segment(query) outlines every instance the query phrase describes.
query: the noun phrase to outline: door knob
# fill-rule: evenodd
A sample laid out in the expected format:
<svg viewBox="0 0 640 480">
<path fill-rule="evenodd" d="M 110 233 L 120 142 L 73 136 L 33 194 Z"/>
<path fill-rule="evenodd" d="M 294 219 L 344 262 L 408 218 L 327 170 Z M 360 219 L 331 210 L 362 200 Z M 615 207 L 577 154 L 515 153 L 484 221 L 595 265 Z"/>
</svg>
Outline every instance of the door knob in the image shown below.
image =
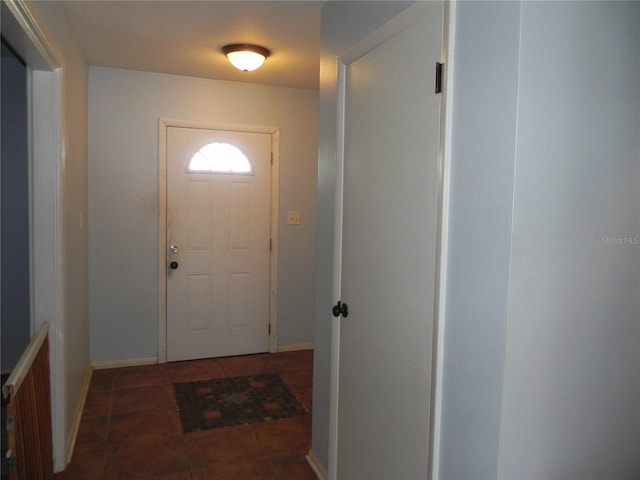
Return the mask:
<svg viewBox="0 0 640 480">
<path fill-rule="evenodd" d="M 334 317 L 339 317 L 341 314 L 344 319 L 348 316 L 348 305 L 345 303 L 340 302 L 339 300 L 337 304 L 333 306 L 332 311 Z"/>
<path fill-rule="evenodd" d="M 179 265 L 178 262 L 174 261 L 172 261 L 171 263 L 170 261 L 169 267 L 174 270 L 177 269 Z"/>
</svg>

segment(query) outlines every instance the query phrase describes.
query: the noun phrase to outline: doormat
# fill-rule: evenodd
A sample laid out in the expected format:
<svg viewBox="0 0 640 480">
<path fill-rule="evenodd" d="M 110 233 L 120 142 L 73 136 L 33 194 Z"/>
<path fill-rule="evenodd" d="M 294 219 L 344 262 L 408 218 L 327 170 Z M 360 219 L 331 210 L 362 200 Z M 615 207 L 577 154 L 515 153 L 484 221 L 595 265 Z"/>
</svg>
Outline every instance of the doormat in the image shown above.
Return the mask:
<svg viewBox="0 0 640 480">
<path fill-rule="evenodd" d="M 285 385 L 277 374 L 268 373 L 248 376 L 216 379 L 174 384 L 183 433 L 229 426 L 262 422 L 310 414 Z"/>
</svg>

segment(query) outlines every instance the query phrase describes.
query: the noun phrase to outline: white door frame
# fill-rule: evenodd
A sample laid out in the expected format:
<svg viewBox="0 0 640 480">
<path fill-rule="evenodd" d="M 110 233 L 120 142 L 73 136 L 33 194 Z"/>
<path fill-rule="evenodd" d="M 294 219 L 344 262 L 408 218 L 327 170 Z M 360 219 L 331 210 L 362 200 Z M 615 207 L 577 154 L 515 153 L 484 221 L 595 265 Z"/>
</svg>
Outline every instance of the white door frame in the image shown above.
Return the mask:
<svg viewBox="0 0 640 480">
<path fill-rule="evenodd" d="M 268 134 L 271 136 L 271 153 L 272 157 L 271 176 L 270 230 L 271 246 L 270 254 L 269 321 L 270 328 L 269 341 L 269 353 L 277 352 L 277 314 L 278 258 L 279 180 L 279 142 L 280 132 L 278 127 L 215 123 L 160 118 L 159 122 L 158 207 L 159 216 L 158 223 L 158 363 L 167 363 L 167 231 L 167 128 L 172 127 L 193 128 L 215 130 L 221 130 Z"/>
<path fill-rule="evenodd" d="M 65 315 L 65 258 L 64 203 L 65 181 L 64 175 L 66 126 L 64 115 L 64 59 L 55 41 L 46 32 L 32 13 L 26 1 L 20 0 L 2 0 L 2 32 L 7 40 L 27 64 L 29 85 L 29 146 L 30 256 L 31 336 L 47 320 L 50 325 L 49 333 L 50 355 L 52 424 L 54 471 L 59 472 L 66 467 L 66 451 L 70 449 L 70 439 L 66 439 L 66 368 L 64 351 L 66 334 Z"/>
<path fill-rule="evenodd" d="M 440 417 L 442 409 L 442 382 L 444 325 L 446 286 L 446 253 L 448 228 L 451 130 L 452 90 L 446 78 L 453 78 L 452 45 L 454 36 L 455 8 L 450 7 L 450 2 L 444 1 L 443 32 L 441 61 L 445 64 L 444 69 L 440 116 L 440 137 L 439 144 L 435 281 L 431 395 L 429 435 L 428 479 L 439 478 L 440 434 Z M 347 66 L 365 53 L 393 37 L 403 28 L 411 24 L 423 8 L 418 1 L 394 17 L 356 43 L 336 59 L 337 66 L 336 169 L 335 187 L 333 281 L 332 294 L 334 304 L 341 299 L 342 258 L 344 163 L 344 136 L 346 101 L 345 95 Z M 340 317 L 331 319 L 330 397 L 329 414 L 328 480 L 337 480 L 338 437 L 339 419 L 338 404 L 339 388 Z"/>
<path fill-rule="evenodd" d="M 430 436 L 429 441 L 432 446 L 429 452 L 429 479 L 436 479 L 440 477 L 441 425 L 443 402 L 443 390 L 444 344 L 445 328 L 448 243 L 452 130 L 453 106 L 453 83 L 455 63 L 454 58 L 455 46 L 456 4 L 445 0 L 444 4 L 441 60 L 444 64 L 442 76 L 442 94 L 440 116 L 440 124 L 437 211 L 436 268 L 436 280 L 435 284 L 432 364 L 431 409 Z"/>
</svg>

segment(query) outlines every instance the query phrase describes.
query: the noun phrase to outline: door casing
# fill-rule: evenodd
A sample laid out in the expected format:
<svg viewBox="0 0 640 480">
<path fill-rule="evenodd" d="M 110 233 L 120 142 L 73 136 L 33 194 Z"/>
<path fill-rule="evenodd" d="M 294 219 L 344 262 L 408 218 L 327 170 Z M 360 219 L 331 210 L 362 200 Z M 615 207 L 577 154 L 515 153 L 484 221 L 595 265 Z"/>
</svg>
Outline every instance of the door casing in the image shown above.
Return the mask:
<svg viewBox="0 0 640 480">
<path fill-rule="evenodd" d="M 280 133 L 278 127 L 199 122 L 194 121 L 160 118 L 159 126 L 158 201 L 158 331 L 158 363 L 166 363 L 167 359 L 167 248 L 167 131 L 168 127 L 177 127 L 219 130 L 225 130 L 267 134 L 271 136 L 272 165 L 271 172 L 271 194 L 270 217 L 271 240 L 269 282 L 269 323 L 270 327 L 269 340 L 269 353 L 275 353 L 277 349 L 278 248 L 279 190 L 279 139 Z"/>
</svg>

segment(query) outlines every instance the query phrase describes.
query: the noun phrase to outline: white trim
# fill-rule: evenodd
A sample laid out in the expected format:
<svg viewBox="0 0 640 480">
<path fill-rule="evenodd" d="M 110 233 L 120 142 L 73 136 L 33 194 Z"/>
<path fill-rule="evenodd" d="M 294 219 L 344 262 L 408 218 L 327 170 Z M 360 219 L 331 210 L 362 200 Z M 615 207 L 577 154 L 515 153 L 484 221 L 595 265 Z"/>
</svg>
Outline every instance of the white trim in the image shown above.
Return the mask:
<svg viewBox="0 0 640 480">
<path fill-rule="evenodd" d="M 321 480 L 328 480 L 328 475 L 326 470 L 318 459 L 313 450 L 310 450 L 308 454 L 305 458 L 318 479 Z"/>
<path fill-rule="evenodd" d="M 66 256 L 65 251 L 66 239 L 64 194 L 66 190 L 65 144 L 66 130 L 65 112 L 64 69 L 59 67 L 53 73 L 53 84 L 54 92 L 59 92 L 59 96 L 54 95 L 54 113 L 55 147 L 57 161 L 54 222 L 55 233 L 53 261 L 55 262 L 55 316 L 53 320 L 52 365 L 52 374 L 54 378 L 52 386 L 52 413 L 54 417 L 54 425 L 58 423 L 58 431 L 53 434 L 59 436 L 57 447 L 54 439 L 54 461 L 57 467 L 62 470 L 66 467 L 65 459 L 67 416 L 66 410 L 67 396 L 66 351 L 66 301 L 65 297 L 66 285 Z"/>
<path fill-rule="evenodd" d="M 62 56 L 55 42 L 49 39 L 31 12 L 26 1 L 22 0 L 3 0 L 3 6 L 7 8 L 11 15 L 9 22 L 2 22 L 3 34 L 14 49 L 17 49 L 22 59 L 33 69 L 50 71 L 54 70 L 62 65 Z"/>
<path fill-rule="evenodd" d="M 61 471 L 65 468 L 66 424 L 65 303 L 65 246 L 64 213 L 65 143 L 66 129 L 64 107 L 65 103 L 64 80 L 65 69 L 64 60 L 57 45 L 44 26 L 39 23 L 29 7 L 30 2 L 22 0 L 3 0 L 2 5 L 2 33 L 31 68 L 30 139 L 30 187 L 31 223 L 30 228 L 31 264 L 32 332 L 47 320 L 50 325 L 50 350 L 52 429 L 54 471 Z"/>
<path fill-rule="evenodd" d="M 282 352 L 288 352 L 306 350 L 314 350 L 314 344 L 309 342 L 307 343 L 292 344 L 286 345 L 282 345 L 278 346 L 276 351 L 279 353 Z"/>
<path fill-rule="evenodd" d="M 63 82 L 61 68 L 53 72 L 33 71 L 33 151 L 32 166 L 33 196 L 32 200 L 33 222 L 30 232 L 33 244 L 32 266 L 34 327 L 38 327 L 44 321 L 50 321 L 50 334 L 52 426 L 54 455 L 54 469 L 59 472 L 65 468 L 66 422 L 66 407 L 65 318 L 64 221 L 63 191 L 64 164 L 62 134 L 57 127 L 63 123 L 61 108 L 62 103 L 61 94 Z M 59 159 L 51 163 L 51 157 Z"/>
<path fill-rule="evenodd" d="M 80 393 L 79 399 L 74 416 L 74 418 L 67 436 L 66 449 L 66 460 L 67 464 L 71 462 L 79 429 L 91 381 L 93 370 L 90 365 L 87 367 Z"/>
<path fill-rule="evenodd" d="M 344 167 L 344 134 L 345 112 L 345 89 L 346 65 L 338 59 L 337 64 L 337 95 L 336 138 L 336 168 L 334 218 L 334 241 L 332 303 L 336 304 L 341 298 L 342 258 L 343 207 Z M 332 316 L 331 323 L 330 387 L 328 457 L 328 478 L 332 480 L 337 479 L 338 436 L 338 419 L 340 338 L 340 319 Z"/>
<path fill-rule="evenodd" d="M 280 158 L 280 132 L 277 127 L 271 132 L 272 142 L 271 148 L 272 156 L 271 181 L 271 223 L 270 227 L 271 235 L 270 268 L 270 300 L 269 323 L 270 327 L 269 350 L 270 354 L 276 352 L 278 348 L 277 340 L 278 322 L 278 288 L 279 234 L 279 180 L 280 176 L 279 172 Z"/>
<path fill-rule="evenodd" d="M 158 149 L 159 154 L 158 167 L 158 283 L 158 359 L 159 363 L 166 363 L 167 355 L 167 338 L 166 334 L 167 322 L 166 302 L 167 294 L 166 277 L 167 279 L 167 226 L 166 217 L 167 207 L 166 203 L 167 175 L 166 169 L 167 147 L 167 129 L 171 122 L 159 119 L 158 135 L 159 141 Z"/>
<path fill-rule="evenodd" d="M 158 357 L 145 357 L 143 358 L 127 359 L 121 360 L 101 361 L 91 362 L 91 366 L 94 370 L 98 370 L 116 368 L 130 367 L 137 366 L 145 366 L 159 364 Z"/>
<path fill-rule="evenodd" d="M 453 84 L 455 41 L 456 2 L 444 2 L 442 53 L 442 61 L 444 65 L 441 106 L 439 167 L 437 251 L 436 256 L 436 286 L 434 310 L 434 326 L 433 339 L 431 393 L 429 468 L 429 479 L 440 479 L 441 426 L 443 405 L 444 339 L 446 324 L 446 299 L 450 194 L 451 146 L 452 142 Z"/>
<path fill-rule="evenodd" d="M 166 310 L 167 294 L 167 240 L 166 236 L 167 188 L 167 129 L 171 127 L 192 128 L 215 130 L 222 130 L 269 134 L 271 138 L 271 152 L 272 156 L 271 177 L 270 234 L 271 235 L 269 321 L 270 328 L 269 343 L 269 352 L 274 353 L 278 351 L 277 338 L 277 326 L 278 312 L 277 308 L 278 290 L 278 262 L 279 240 L 278 230 L 279 218 L 279 173 L 280 131 L 278 127 L 237 124 L 203 122 L 177 119 L 159 118 L 158 123 L 159 152 L 158 161 L 158 293 L 158 363 L 167 363 L 167 338 L 166 334 L 167 322 Z"/>
</svg>

